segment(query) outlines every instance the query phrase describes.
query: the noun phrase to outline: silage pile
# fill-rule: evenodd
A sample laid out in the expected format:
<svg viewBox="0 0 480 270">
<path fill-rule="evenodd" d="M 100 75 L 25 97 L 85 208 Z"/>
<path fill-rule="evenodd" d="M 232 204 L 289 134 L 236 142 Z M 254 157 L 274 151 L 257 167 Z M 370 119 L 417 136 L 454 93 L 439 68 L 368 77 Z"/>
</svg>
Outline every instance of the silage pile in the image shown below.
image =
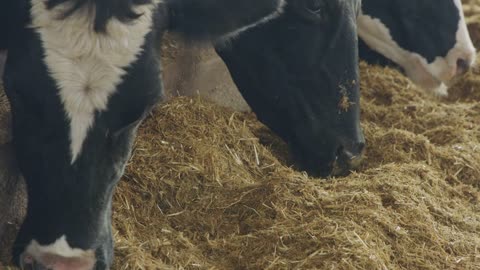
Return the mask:
<svg viewBox="0 0 480 270">
<path fill-rule="evenodd" d="M 185 98 L 176 99 L 157 108 L 140 129 L 132 160 L 115 195 L 114 225 L 116 233 L 116 269 L 441 269 L 480 269 L 480 207 L 479 203 L 480 171 L 480 105 L 475 91 L 480 91 L 479 74 L 470 74 L 451 89 L 452 97 L 448 100 L 437 100 L 424 94 L 398 72 L 362 64 L 362 91 L 363 125 L 368 144 L 367 157 L 362 169 L 346 178 L 323 180 L 310 178 L 287 167 L 284 146 L 250 115 L 239 114 L 200 100 Z"/>
</svg>

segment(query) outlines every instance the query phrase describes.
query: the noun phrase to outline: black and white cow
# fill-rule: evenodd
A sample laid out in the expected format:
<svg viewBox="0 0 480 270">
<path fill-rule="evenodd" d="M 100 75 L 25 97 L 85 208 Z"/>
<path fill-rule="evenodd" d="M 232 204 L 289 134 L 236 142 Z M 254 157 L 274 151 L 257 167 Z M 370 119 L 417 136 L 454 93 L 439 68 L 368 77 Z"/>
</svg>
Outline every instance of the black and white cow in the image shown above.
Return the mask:
<svg viewBox="0 0 480 270">
<path fill-rule="evenodd" d="M 358 166 L 362 158 L 365 142 L 359 119 L 359 86 L 356 18 L 360 10 L 360 0 L 339 0 L 335 1 L 313 0 L 291 1 L 281 16 L 250 30 L 229 41 L 227 45 L 219 45 L 215 49 L 226 64 L 237 87 L 258 118 L 287 142 L 300 168 L 317 175 L 342 174 Z"/>
<path fill-rule="evenodd" d="M 476 53 L 468 32 L 460 0 L 362 0 L 362 14 L 358 19 L 358 25 L 360 57 L 368 62 L 386 65 L 395 65 L 401 68 L 410 79 L 420 86 L 438 95 L 447 95 L 447 85 L 454 77 L 467 71 L 475 61 Z"/>
<path fill-rule="evenodd" d="M 292 0 L 287 4 L 282 0 L 114 0 L 1 0 L 0 10 L 5 10 L 6 22 L 0 29 L 0 50 L 9 49 L 4 78 L 5 89 L 12 107 L 14 145 L 20 169 L 27 183 L 28 195 L 27 215 L 18 235 L 14 248 L 14 261 L 22 267 L 30 269 L 75 270 L 108 269 L 112 263 L 113 247 L 111 228 L 111 201 L 114 188 L 123 172 L 137 128 L 145 115 L 162 96 L 162 85 L 158 75 L 160 67 L 155 49 L 166 27 L 190 38 L 208 40 L 225 39 L 238 34 L 238 44 L 242 43 L 242 31 L 255 29 L 263 24 L 286 29 L 273 30 L 273 36 L 250 40 L 259 34 L 253 31 L 244 37 L 249 46 L 257 46 L 265 62 L 255 60 L 256 65 L 244 71 L 258 79 L 261 87 L 251 85 L 260 97 L 255 103 L 266 102 L 258 114 L 267 124 L 287 138 L 309 170 L 323 174 L 329 174 L 337 158 L 343 171 L 349 170 L 363 148 L 363 137 L 359 126 L 357 58 L 355 20 L 360 0 Z M 252 49 L 239 47 L 238 54 Z M 270 39 L 281 42 L 277 48 Z M 276 120 L 270 121 L 272 114 L 278 114 Z M 252 56 L 245 57 L 244 62 L 252 61 Z M 228 48 L 223 54 L 228 61 Z M 279 21 L 268 25 L 268 20 Z"/>
<path fill-rule="evenodd" d="M 284 0 L 173 0 L 167 3 L 153 0 L 1 0 L 0 10 L 6 11 L 7 20 L 2 29 L 0 50 L 9 49 L 4 78 L 5 89 L 12 107 L 14 144 L 21 172 L 26 180 L 28 192 L 28 210 L 14 247 L 14 259 L 22 268 L 64 270 L 108 269 L 112 262 L 111 203 L 114 188 L 122 173 L 130 152 L 136 129 L 145 115 L 162 96 L 161 82 L 158 76 L 160 68 L 155 48 L 165 28 L 170 24 L 176 31 L 195 38 L 212 39 L 234 34 L 280 13 L 284 5 Z"/>
</svg>

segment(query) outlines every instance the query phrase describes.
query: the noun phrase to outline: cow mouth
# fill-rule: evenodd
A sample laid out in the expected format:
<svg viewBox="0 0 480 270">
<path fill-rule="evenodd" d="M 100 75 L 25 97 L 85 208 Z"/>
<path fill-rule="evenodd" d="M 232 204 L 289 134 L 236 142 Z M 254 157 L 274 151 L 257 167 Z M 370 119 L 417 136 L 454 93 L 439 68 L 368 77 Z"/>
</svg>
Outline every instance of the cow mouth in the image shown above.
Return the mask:
<svg viewBox="0 0 480 270">
<path fill-rule="evenodd" d="M 426 88 L 426 89 L 431 91 L 434 95 L 440 97 L 444 97 L 448 96 L 448 89 L 451 82 L 450 80 L 443 81 L 436 77 L 437 76 L 432 75 L 432 80 L 436 81 L 435 82 L 435 86 L 431 88 Z"/>
<path fill-rule="evenodd" d="M 351 153 L 347 151 L 342 151 L 341 148 L 337 151 L 336 159 L 333 163 L 331 175 L 337 177 L 341 177 L 346 176 L 353 170 L 357 169 L 361 164 L 364 159 L 364 151 L 363 151 L 359 154 L 356 155 Z"/>
<path fill-rule="evenodd" d="M 55 269 L 86 270 L 90 270 L 94 268 L 95 264 L 95 259 L 93 256 L 87 257 L 65 257 L 57 255 L 51 254 L 44 254 L 38 258 L 31 254 L 23 253 L 20 257 L 20 268 L 26 270 L 30 269 L 35 270 L 45 269 L 46 270 L 50 269 L 55 270 Z"/>
</svg>

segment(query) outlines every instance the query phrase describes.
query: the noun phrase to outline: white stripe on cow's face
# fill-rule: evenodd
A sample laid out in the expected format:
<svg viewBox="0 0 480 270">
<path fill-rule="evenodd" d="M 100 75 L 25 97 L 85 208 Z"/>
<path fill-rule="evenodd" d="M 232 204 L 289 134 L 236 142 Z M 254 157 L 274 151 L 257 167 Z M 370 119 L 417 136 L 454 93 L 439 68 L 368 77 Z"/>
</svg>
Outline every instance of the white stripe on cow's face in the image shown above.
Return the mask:
<svg viewBox="0 0 480 270">
<path fill-rule="evenodd" d="M 69 4 L 64 4 L 52 10 L 47 10 L 45 0 L 32 0 L 32 26 L 40 36 L 45 53 L 45 63 L 59 90 L 59 95 L 70 123 L 71 159 L 72 164 L 81 152 L 83 143 L 94 121 L 95 112 L 106 111 L 109 99 L 121 82 L 126 68 L 135 61 L 141 52 L 145 37 L 152 27 L 152 14 L 155 8 L 154 4 L 138 6 L 135 10 L 141 17 L 133 21 L 125 23 L 112 19 L 108 22 L 105 33 L 98 33 L 93 30 L 94 16 L 86 9 L 80 10 L 68 17 L 59 20 Z"/>
<path fill-rule="evenodd" d="M 243 27 L 234 31 L 223 36 L 219 42 L 220 42 L 233 38 L 239 34 L 247 30 L 267 22 L 279 16 L 283 13 L 285 5 L 286 5 L 286 0 L 280 0 L 279 6 L 278 7 L 276 11 L 260 20 L 252 24 Z"/>
<path fill-rule="evenodd" d="M 379 19 L 363 14 L 358 19 L 358 34 L 367 45 L 374 50 L 380 53 L 403 68 L 407 76 L 418 85 L 433 92 L 438 95 L 443 96 L 447 95 L 447 88 L 446 84 L 457 74 L 457 61 L 461 59 L 465 60 L 470 65 L 474 64 L 476 52 L 468 31 L 460 0 L 453 0 L 460 15 L 460 19 L 458 23 L 458 29 L 456 35 L 456 42 L 453 48 L 448 52 L 446 56 L 437 56 L 433 62 L 428 63 L 427 59 L 417 53 L 408 51 L 399 46 L 392 37 L 388 28 Z"/>
</svg>

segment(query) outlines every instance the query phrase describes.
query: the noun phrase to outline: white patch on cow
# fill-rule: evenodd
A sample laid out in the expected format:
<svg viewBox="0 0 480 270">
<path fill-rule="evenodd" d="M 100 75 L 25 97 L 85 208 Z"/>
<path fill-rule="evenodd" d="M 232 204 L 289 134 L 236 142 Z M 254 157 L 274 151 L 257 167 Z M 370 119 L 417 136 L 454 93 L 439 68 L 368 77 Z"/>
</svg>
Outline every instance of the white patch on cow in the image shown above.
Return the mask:
<svg viewBox="0 0 480 270">
<path fill-rule="evenodd" d="M 59 256 L 67 258 L 95 258 L 94 250 L 85 250 L 77 248 L 72 248 L 68 243 L 65 234 L 59 238 L 53 243 L 49 245 L 40 245 L 36 240 L 32 240 L 25 250 L 25 254 L 31 256 L 37 261 L 41 261 L 43 256 L 46 254 L 50 254 Z"/>
<path fill-rule="evenodd" d="M 426 60 L 418 54 L 412 53 L 400 47 L 393 39 L 388 28 L 377 18 L 373 18 L 367 15 L 361 14 L 357 20 L 358 34 L 367 45 L 387 58 L 401 66 L 412 80 L 423 87 L 430 89 L 439 87 L 441 82 L 434 78 L 427 72 L 426 65 L 428 64 Z"/>
<path fill-rule="evenodd" d="M 106 110 L 110 96 L 115 92 L 116 88 L 122 81 L 122 77 L 125 73 L 124 69 L 134 62 L 140 54 L 145 41 L 145 37 L 151 30 L 153 12 L 158 1 L 154 4 L 144 5 L 136 7 L 135 11 L 143 16 L 135 20 L 125 23 L 112 18 L 108 23 L 106 29 L 106 34 L 98 33 L 93 30 L 94 17 L 86 8 L 78 11 L 66 18 L 59 20 L 61 14 L 69 7 L 70 3 L 64 4 L 52 10 L 46 9 L 46 0 L 32 0 L 31 14 L 32 18 L 32 26 L 40 36 L 45 53 L 44 59 L 50 74 L 56 82 L 65 111 L 70 121 L 71 160 L 72 164 L 81 152 L 82 146 L 94 121 L 95 113 Z"/>
<path fill-rule="evenodd" d="M 456 44 L 448 53 L 446 57 L 437 57 L 431 64 L 419 54 L 408 51 L 400 47 L 393 39 L 388 28 L 378 19 L 361 13 L 357 21 L 358 29 L 358 34 L 368 46 L 402 67 L 405 71 L 407 76 L 414 82 L 425 89 L 433 91 L 434 95 L 445 96 L 448 94 L 446 85 L 457 73 L 457 59 L 465 59 L 470 65 L 474 63 L 476 54 L 475 49 L 468 32 L 460 0 L 453 0 L 459 11 L 460 17 L 458 28 L 456 35 Z"/>
<path fill-rule="evenodd" d="M 220 42 L 223 41 L 233 38 L 239 34 L 249 29 L 257 27 L 257 26 L 267 22 L 279 16 L 283 13 L 285 5 L 286 5 L 286 0 L 280 0 L 277 8 L 274 12 L 258 21 L 252 24 L 248 25 L 245 26 L 225 35 L 220 39 Z"/>
</svg>

